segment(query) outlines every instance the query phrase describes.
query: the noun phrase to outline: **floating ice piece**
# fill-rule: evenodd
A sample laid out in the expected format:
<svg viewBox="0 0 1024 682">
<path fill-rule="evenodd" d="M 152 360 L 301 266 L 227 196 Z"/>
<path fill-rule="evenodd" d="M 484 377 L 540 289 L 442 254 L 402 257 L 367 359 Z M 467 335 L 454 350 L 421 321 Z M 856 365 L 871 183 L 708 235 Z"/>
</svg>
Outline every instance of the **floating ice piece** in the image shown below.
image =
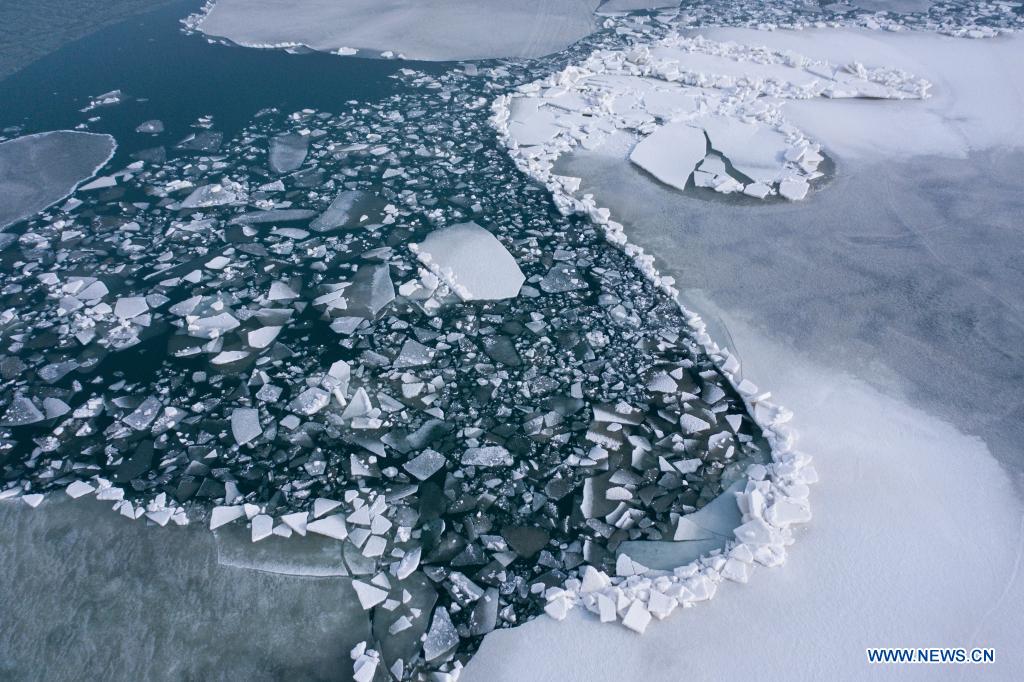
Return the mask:
<svg viewBox="0 0 1024 682">
<path fill-rule="evenodd" d="M 804 199 L 808 193 L 809 185 L 807 181 L 802 178 L 797 177 L 784 179 L 780 184 L 779 189 L 779 194 L 788 199 L 796 201 Z"/>
<path fill-rule="evenodd" d="M 423 652 L 425 660 L 429 662 L 442 656 L 458 644 L 459 638 L 458 632 L 451 620 L 448 610 L 443 606 L 438 606 L 434 613 L 431 625 L 423 640 Z"/>
<path fill-rule="evenodd" d="M 189 209 L 213 207 L 240 203 L 244 201 L 245 195 L 241 188 L 232 183 L 205 185 L 194 190 L 180 205 L 182 209 Z"/>
<path fill-rule="evenodd" d="M 337 540 L 345 540 L 349 534 L 343 515 L 338 514 L 315 520 L 308 523 L 306 527 L 307 531 L 330 537 Z"/>
<path fill-rule="evenodd" d="M 295 512 L 281 517 L 281 521 L 295 532 L 301 536 L 305 536 L 307 531 L 308 513 L 306 512 Z"/>
<path fill-rule="evenodd" d="M 83 481 L 76 481 L 68 485 L 65 490 L 66 494 L 72 498 L 75 499 L 91 493 L 96 490 L 95 486 Z"/>
<path fill-rule="evenodd" d="M 44 499 L 44 495 L 37 493 L 23 495 L 21 500 L 31 508 L 35 508 L 39 506 Z"/>
<path fill-rule="evenodd" d="M 706 156 L 708 149 L 708 142 L 702 129 L 684 122 L 665 124 L 635 146 L 630 155 L 630 160 L 661 181 L 680 190 L 684 189 L 695 168 Z"/>
<path fill-rule="evenodd" d="M 28 397 L 21 394 L 15 395 L 0 421 L 0 425 L 5 426 L 22 426 L 39 422 L 43 420 L 45 416 Z"/>
<path fill-rule="evenodd" d="M 508 450 L 501 446 L 470 447 L 464 452 L 461 458 L 461 464 L 468 465 L 486 467 L 511 466 L 514 460 Z"/>
<path fill-rule="evenodd" d="M 232 433 L 238 445 L 243 445 L 253 440 L 262 434 L 262 427 L 260 423 L 258 410 L 251 408 L 236 408 L 232 411 L 231 420 Z"/>
<path fill-rule="evenodd" d="M 34 215 L 71 194 L 79 183 L 91 177 L 110 160 L 116 147 L 113 136 L 66 130 L 29 135 L 0 143 L 0 204 L 0 229 Z"/>
<path fill-rule="evenodd" d="M 651 620 L 651 615 L 640 600 L 634 600 L 623 618 L 622 622 L 624 626 L 642 635 Z"/>
<path fill-rule="evenodd" d="M 386 264 L 367 264 L 359 267 L 351 286 L 346 292 L 349 303 L 348 309 L 351 314 L 364 317 L 374 318 L 395 299 L 395 290 L 390 274 L 390 267 Z"/>
<path fill-rule="evenodd" d="M 252 542 L 257 542 L 270 536 L 273 532 L 273 518 L 265 514 L 259 514 L 252 519 L 251 526 L 251 536 Z"/>
<path fill-rule="evenodd" d="M 446 458 L 441 454 L 433 450 L 428 449 L 423 452 L 404 464 L 403 468 L 419 480 L 423 481 L 429 478 L 435 473 L 443 468 L 446 463 Z"/>
<path fill-rule="evenodd" d="M 158 134 L 163 133 L 165 128 L 164 124 L 161 120 L 153 119 L 152 120 L 148 120 L 140 124 L 136 127 L 135 132 L 143 134 Z"/>
<path fill-rule="evenodd" d="M 247 335 L 248 344 L 254 348 L 260 349 L 265 348 L 272 344 L 280 333 L 283 327 L 279 326 L 267 326 L 251 331 Z"/>
<path fill-rule="evenodd" d="M 373 210 L 377 202 L 373 196 L 365 192 L 357 190 L 347 190 L 339 193 L 332 201 L 325 211 L 310 223 L 310 228 L 315 231 L 322 232 L 342 228 L 356 227 L 360 225 L 362 217 Z"/>
<path fill-rule="evenodd" d="M 287 133 L 271 138 L 268 157 L 271 170 L 275 173 L 280 174 L 287 173 L 298 169 L 304 161 L 308 153 L 309 141 L 308 137 L 297 133 Z"/>
<path fill-rule="evenodd" d="M 388 591 L 379 588 L 371 584 L 358 580 L 353 580 L 351 584 L 356 593 L 361 605 L 364 610 L 369 610 L 385 601 L 388 596 Z"/>
<path fill-rule="evenodd" d="M 538 57 L 555 52 L 575 42 L 597 28 L 592 11 L 600 4 L 600 0 L 523 0 L 513 3 L 502 0 L 477 0 L 473 2 L 423 2 L 416 0 L 392 0 L 384 5 L 372 0 L 351 0 L 344 2 L 317 0 L 305 3 L 299 11 L 292 5 L 269 0 L 218 0 L 201 15 L 190 20 L 190 24 L 207 35 L 226 38 L 239 45 L 256 47 L 304 45 L 316 50 L 338 54 L 353 45 L 389 58 L 398 53 L 409 59 L 436 61 L 486 59 L 504 57 Z"/>
<path fill-rule="evenodd" d="M 210 530 L 214 530 L 222 526 L 245 516 L 245 510 L 240 504 L 236 506 L 217 506 L 212 509 L 210 520 Z"/>
<path fill-rule="evenodd" d="M 744 122 L 737 119 L 718 116 L 702 117 L 698 122 L 704 129 L 710 141 L 711 148 L 719 152 L 731 162 L 736 171 L 761 184 L 771 185 L 781 180 L 792 172 L 785 169 L 785 154 L 789 148 L 784 134 L 779 131 L 761 124 Z"/>
<path fill-rule="evenodd" d="M 319 518 L 340 506 L 342 503 L 338 501 L 326 498 L 318 498 L 314 501 L 313 512 L 313 518 Z"/>
<path fill-rule="evenodd" d="M 318 387 L 310 387 L 293 399 L 289 405 L 289 409 L 293 411 L 306 416 L 310 416 L 318 412 L 327 406 L 330 401 L 330 393 Z"/>
<path fill-rule="evenodd" d="M 497 300 L 517 297 L 526 278 L 512 255 L 493 234 L 474 222 L 467 222 L 436 230 L 417 246 L 418 257 L 426 264 L 463 300 Z"/>
<path fill-rule="evenodd" d="M 114 309 L 114 315 L 121 319 L 131 319 L 143 314 L 150 310 L 145 297 L 128 297 L 124 298 L 119 298 L 116 303 Z"/>
</svg>

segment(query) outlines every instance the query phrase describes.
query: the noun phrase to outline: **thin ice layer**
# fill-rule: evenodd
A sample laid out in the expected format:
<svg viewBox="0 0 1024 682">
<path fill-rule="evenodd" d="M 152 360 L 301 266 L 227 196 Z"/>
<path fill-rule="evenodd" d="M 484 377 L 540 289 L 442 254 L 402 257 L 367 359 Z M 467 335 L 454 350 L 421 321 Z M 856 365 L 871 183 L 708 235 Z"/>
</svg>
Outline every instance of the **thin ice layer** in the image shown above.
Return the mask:
<svg viewBox="0 0 1024 682">
<path fill-rule="evenodd" d="M 116 147 L 114 138 L 107 135 L 61 130 L 20 137 L 0 144 L 0 205 L 0 229 L 31 216 L 68 196 L 80 183 L 94 175 L 111 157 Z"/>
</svg>

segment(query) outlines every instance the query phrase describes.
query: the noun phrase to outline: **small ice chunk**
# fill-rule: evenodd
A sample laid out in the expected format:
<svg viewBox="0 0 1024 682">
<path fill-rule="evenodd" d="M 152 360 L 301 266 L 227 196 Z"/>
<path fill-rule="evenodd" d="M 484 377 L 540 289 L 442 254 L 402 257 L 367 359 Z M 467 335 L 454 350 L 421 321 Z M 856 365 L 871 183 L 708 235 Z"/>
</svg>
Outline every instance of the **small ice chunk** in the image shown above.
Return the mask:
<svg viewBox="0 0 1024 682">
<path fill-rule="evenodd" d="M 309 144 L 308 137 L 297 133 L 285 133 L 271 138 L 268 159 L 271 170 L 278 174 L 286 173 L 299 169 L 307 156 Z"/>
<path fill-rule="evenodd" d="M 308 532 L 312 532 L 339 540 L 345 540 L 348 536 L 348 530 L 344 518 L 341 514 L 337 514 L 313 521 L 307 524 L 306 528 Z"/>
<path fill-rule="evenodd" d="M 114 315 L 120 319 L 132 319 L 147 312 L 149 308 L 145 297 L 131 297 L 119 298 L 116 303 L 114 309 Z"/>
<path fill-rule="evenodd" d="M 809 185 L 807 181 L 802 178 L 796 177 L 785 178 L 780 184 L 779 189 L 780 195 L 791 201 L 797 201 L 805 198 L 809 190 Z"/>
<path fill-rule="evenodd" d="M 84 496 L 95 491 L 95 486 L 83 481 L 76 481 L 67 486 L 65 490 L 67 495 L 74 499 Z"/>
<path fill-rule="evenodd" d="M 622 622 L 624 626 L 642 635 L 651 620 L 651 616 L 640 600 L 636 600 L 632 604 L 623 618 Z"/>
<path fill-rule="evenodd" d="M 232 413 L 231 418 L 231 423 L 232 433 L 238 445 L 243 445 L 253 440 L 262 434 L 262 428 L 260 423 L 258 410 L 251 408 L 235 408 Z"/>
<path fill-rule="evenodd" d="M 318 498 L 314 501 L 313 512 L 313 518 L 319 518 L 340 506 L 342 502 L 326 498 Z"/>
<path fill-rule="evenodd" d="M 295 412 L 306 416 L 310 416 L 318 412 L 327 406 L 330 401 L 330 393 L 318 387 L 310 387 L 293 399 L 289 405 L 289 409 Z"/>
<path fill-rule="evenodd" d="M 302 536 L 305 536 L 307 531 L 308 513 L 306 512 L 295 512 L 281 516 L 281 521 L 295 532 Z"/>
<path fill-rule="evenodd" d="M 35 423 L 41 421 L 46 417 L 44 415 L 29 398 L 21 394 L 16 394 L 7 409 L 0 421 L 0 425 L 5 426 L 21 426 Z"/>
<path fill-rule="evenodd" d="M 708 149 L 707 139 L 703 130 L 684 122 L 677 122 L 664 125 L 637 144 L 630 155 L 630 160 L 662 182 L 678 189 L 683 190 L 695 168 L 706 156 Z"/>
<path fill-rule="evenodd" d="M 282 330 L 282 326 L 267 326 L 248 332 L 247 338 L 248 344 L 254 348 L 260 349 L 268 347 L 275 340 Z"/>
<path fill-rule="evenodd" d="M 44 495 L 37 493 L 32 494 L 24 495 L 21 500 L 31 508 L 37 508 L 44 498 Z"/>
<path fill-rule="evenodd" d="M 273 532 L 273 518 L 265 514 L 259 514 L 252 519 L 251 532 L 251 536 L 252 542 L 257 542 L 270 536 Z"/>
<path fill-rule="evenodd" d="M 441 454 L 433 450 L 427 449 L 403 465 L 404 469 L 420 481 L 426 480 L 446 465 L 446 458 Z"/>
<path fill-rule="evenodd" d="M 429 662 L 442 656 L 458 644 L 459 640 L 458 632 L 451 620 L 448 610 L 443 606 L 438 606 L 434 613 L 431 625 L 423 640 L 423 649 L 424 659 Z"/>
<path fill-rule="evenodd" d="M 146 134 L 159 134 L 163 132 L 165 128 L 164 124 L 161 120 L 153 119 L 152 120 L 148 120 L 138 125 L 135 130 L 137 133 Z"/>
</svg>

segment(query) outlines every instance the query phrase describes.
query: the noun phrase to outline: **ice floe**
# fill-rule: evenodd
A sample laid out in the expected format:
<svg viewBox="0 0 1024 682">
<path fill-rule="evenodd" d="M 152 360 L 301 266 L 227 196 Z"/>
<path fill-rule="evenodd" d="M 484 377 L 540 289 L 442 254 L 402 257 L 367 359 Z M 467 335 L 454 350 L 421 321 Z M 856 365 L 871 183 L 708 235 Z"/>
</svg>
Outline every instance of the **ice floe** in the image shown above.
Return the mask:
<svg viewBox="0 0 1024 682">
<path fill-rule="evenodd" d="M 98 172 L 113 156 L 116 146 L 112 136 L 76 131 L 61 130 L 25 136 L 0 143 L 0 195 L 4 196 L 0 209 L 0 229 L 38 213 L 71 194 L 78 185 Z"/>
<path fill-rule="evenodd" d="M 786 102 L 813 99 L 921 99 L 928 96 L 929 82 L 895 68 L 869 68 L 856 61 L 837 64 L 793 52 L 672 33 L 654 42 L 622 50 L 596 50 L 584 60 L 540 81 L 522 86 L 518 94 L 497 101 L 495 120 L 522 167 L 535 176 L 549 178 L 553 162 L 562 154 L 577 147 L 592 148 L 605 142 L 615 131 L 627 131 L 639 137 L 629 159 L 661 181 L 682 191 L 690 184 L 724 193 L 740 192 L 760 199 L 774 194 L 793 201 L 805 198 L 813 180 L 821 176 L 822 147 L 786 120 Z M 571 179 L 560 182 L 567 189 Z"/>
</svg>

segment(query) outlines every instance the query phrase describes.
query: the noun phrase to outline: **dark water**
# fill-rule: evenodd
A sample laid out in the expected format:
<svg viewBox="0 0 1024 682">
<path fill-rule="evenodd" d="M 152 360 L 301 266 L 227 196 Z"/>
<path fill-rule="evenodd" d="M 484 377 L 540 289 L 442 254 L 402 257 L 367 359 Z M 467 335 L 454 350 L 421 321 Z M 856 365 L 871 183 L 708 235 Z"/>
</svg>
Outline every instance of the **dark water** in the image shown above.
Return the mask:
<svg viewBox="0 0 1024 682">
<path fill-rule="evenodd" d="M 90 131 L 112 134 L 120 144 L 115 165 L 135 151 L 158 144 L 173 143 L 187 135 L 198 116 L 213 115 L 213 126 L 229 137 L 263 108 L 275 107 L 287 112 L 307 107 L 334 112 L 350 100 L 376 101 L 404 87 L 391 77 L 404 67 L 437 74 L 451 68 L 452 64 L 407 62 L 341 57 L 320 53 L 291 54 L 278 50 L 239 49 L 235 46 L 209 42 L 202 34 L 184 34 L 180 20 L 199 8 L 198 1 L 178 2 L 99 31 L 62 48 L 0 82 L 0 127 L 21 126 L 27 133 L 74 127 L 98 115 L 100 120 L 87 124 Z M 95 96 L 118 89 L 128 95 L 122 104 L 81 112 Z M 136 125 L 151 118 L 164 121 L 166 132 L 158 136 L 134 133 Z"/>
</svg>

